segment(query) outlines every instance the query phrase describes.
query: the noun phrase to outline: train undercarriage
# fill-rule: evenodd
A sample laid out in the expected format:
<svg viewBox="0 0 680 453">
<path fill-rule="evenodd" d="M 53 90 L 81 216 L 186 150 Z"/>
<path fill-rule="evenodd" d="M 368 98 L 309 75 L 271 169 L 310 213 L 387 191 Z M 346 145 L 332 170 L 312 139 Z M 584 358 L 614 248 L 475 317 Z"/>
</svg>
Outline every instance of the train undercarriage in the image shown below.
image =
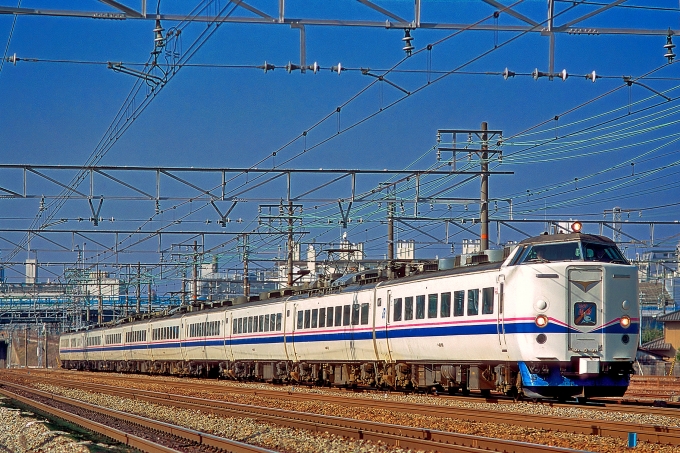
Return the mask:
<svg viewBox="0 0 680 453">
<path fill-rule="evenodd" d="M 516 397 L 567 399 L 573 397 L 583 399 L 596 396 L 622 396 L 627 387 L 632 370 L 629 364 L 602 364 L 597 373 L 579 374 L 576 368 L 564 363 L 474 363 L 452 364 L 396 363 L 373 362 L 333 363 L 274 361 L 268 362 L 254 361 L 65 361 L 62 366 L 66 369 L 212 378 L 291 385 L 319 386 L 358 389 L 378 389 L 425 393 L 469 394 L 473 390 L 487 396 L 493 391 Z"/>
</svg>

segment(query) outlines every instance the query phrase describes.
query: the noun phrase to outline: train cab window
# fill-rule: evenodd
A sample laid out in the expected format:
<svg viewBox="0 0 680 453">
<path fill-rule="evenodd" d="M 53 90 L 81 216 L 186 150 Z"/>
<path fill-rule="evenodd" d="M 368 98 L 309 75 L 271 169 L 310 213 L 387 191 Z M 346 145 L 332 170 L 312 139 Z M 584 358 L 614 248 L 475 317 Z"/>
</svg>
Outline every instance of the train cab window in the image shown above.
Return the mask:
<svg viewBox="0 0 680 453">
<path fill-rule="evenodd" d="M 438 300 L 438 294 L 429 294 L 428 297 L 428 313 L 427 317 L 430 318 L 437 318 Z"/>
<path fill-rule="evenodd" d="M 335 321 L 334 325 L 337 326 L 341 326 L 342 324 L 342 306 L 336 306 L 335 309 Z"/>
<path fill-rule="evenodd" d="M 413 297 L 405 297 L 405 305 L 404 316 L 404 320 L 412 320 L 413 318 Z"/>
<path fill-rule="evenodd" d="M 304 313 L 304 328 L 306 329 L 310 328 L 311 322 L 311 310 L 305 310 Z"/>
<path fill-rule="evenodd" d="M 349 326 L 350 324 L 351 306 L 349 305 L 344 305 L 343 310 L 343 321 L 342 325 L 345 326 Z"/>
<path fill-rule="evenodd" d="M 304 314 L 303 311 L 298 311 L 297 314 L 297 324 L 296 328 L 298 329 L 302 329 L 303 327 Z"/>
<path fill-rule="evenodd" d="M 493 314 L 494 310 L 494 288 L 492 287 L 482 288 L 482 314 Z"/>
<path fill-rule="evenodd" d="M 363 303 L 365 304 L 361 304 L 361 325 L 367 325 L 369 322 L 369 304 L 367 303 Z"/>
<path fill-rule="evenodd" d="M 326 308 L 320 308 L 319 311 L 318 324 L 319 328 L 321 328 L 325 327 L 326 313 Z"/>
<path fill-rule="evenodd" d="M 354 325 L 359 325 L 360 312 L 360 308 L 359 304 L 356 303 L 352 305 L 351 323 L 354 327 Z"/>
<path fill-rule="evenodd" d="M 276 317 L 276 331 L 280 331 L 282 327 L 282 314 L 280 313 L 278 313 Z"/>
<path fill-rule="evenodd" d="M 393 317 L 393 321 L 401 321 L 402 319 L 402 299 L 400 298 L 395 298 L 394 300 Z"/>
<path fill-rule="evenodd" d="M 270 316 L 271 315 L 267 314 L 265 315 L 264 316 L 264 331 L 267 332 L 270 330 Z"/>
<path fill-rule="evenodd" d="M 479 314 L 479 289 L 472 289 L 468 290 L 468 294 L 467 299 L 468 297 L 467 314 L 469 316 L 474 316 Z"/>
<path fill-rule="evenodd" d="M 316 328 L 318 323 L 318 309 L 313 309 L 312 311 L 311 324 L 311 328 Z"/>
<path fill-rule="evenodd" d="M 579 242 L 563 242 L 565 243 L 547 244 L 538 244 L 530 246 L 526 246 L 519 252 L 516 260 L 513 260 L 513 263 L 520 264 L 540 263 L 562 261 L 580 261 L 582 260 Z"/>
<path fill-rule="evenodd" d="M 464 314 L 464 301 L 465 295 L 464 291 L 455 291 L 454 294 L 454 316 L 463 316 Z"/>
<path fill-rule="evenodd" d="M 627 260 L 622 255 L 617 247 L 613 245 L 600 244 L 594 243 L 584 243 L 583 245 L 585 261 L 609 262 L 623 264 L 628 264 Z"/>
<path fill-rule="evenodd" d="M 264 330 L 264 315 L 260 315 L 259 318 L 259 332 L 263 332 Z"/>
<path fill-rule="evenodd" d="M 416 319 L 424 319 L 425 317 L 425 295 L 420 295 L 416 296 Z"/>
<path fill-rule="evenodd" d="M 440 317 L 444 318 L 451 316 L 451 292 L 446 292 L 441 294 Z"/>
</svg>

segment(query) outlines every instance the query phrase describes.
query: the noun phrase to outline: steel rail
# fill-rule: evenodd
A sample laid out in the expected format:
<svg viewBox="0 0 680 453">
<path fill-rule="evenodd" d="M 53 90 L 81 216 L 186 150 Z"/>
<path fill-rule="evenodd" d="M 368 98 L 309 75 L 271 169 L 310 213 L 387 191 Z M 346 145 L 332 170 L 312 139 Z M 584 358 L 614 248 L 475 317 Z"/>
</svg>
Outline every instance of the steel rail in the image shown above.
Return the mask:
<svg viewBox="0 0 680 453">
<path fill-rule="evenodd" d="M 319 433 L 328 433 L 358 439 L 384 443 L 404 448 L 448 453 L 482 451 L 524 452 L 531 453 L 548 452 L 561 453 L 572 452 L 576 450 L 538 444 L 491 438 L 398 425 L 293 411 L 191 397 L 173 394 L 154 392 L 137 389 L 123 389 L 106 385 L 66 381 L 51 378 L 43 379 L 37 379 L 60 382 L 62 386 L 97 392 L 150 403 L 165 405 L 191 410 L 208 411 L 217 415 L 231 417 L 248 417 L 287 427 L 304 429 Z M 3 382 L 0 385 L 22 387 L 17 384 Z M 45 392 L 52 398 L 57 399 L 61 397 Z M 29 387 L 26 391 L 38 392 Z"/>
<path fill-rule="evenodd" d="M 124 444 L 149 453 L 181 453 L 180 451 L 158 444 L 150 440 L 142 438 L 71 413 L 61 410 L 10 391 L 7 387 L 16 389 L 56 401 L 97 412 L 113 418 L 186 439 L 199 444 L 235 453 L 275 453 L 275 451 L 268 449 L 231 440 L 175 425 L 127 413 L 114 410 L 73 399 L 59 396 L 33 388 L 11 383 L 0 383 L 0 394 L 23 403 L 59 418 L 69 421 L 92 431 L 97 432 Z"/>
<path fill-rule="evenodd" d="M 199 384 L 180 384 L 185 388 L 194 388 L 203 391 L 210 391 L 226 393 L 250 393 L 260 397 L 297 399 L 303 401 L 317 401 L 348 406 L 371 407 L 390 411 L 412 413 L 422 415 L 461 419 L 474 422 L 510 424 L 537 429 L 550 429 L 554 431 L 628 439 L 629 432 L 637 432 L 639 440 L 672 445 L 680 445 L 680 428 L 647 424 L 580 419 L 563 417 L 540 416 L 509 418 L 510 412 L 476 409 L 472 411 L 455 407 L 351 398 L 339 396 L 264 390 L 245 390 L 220 386 L 211 386 L 204 381 Z M 225 402 L 158 392 L 135 389 L 137 395 L 152 395 L 160 400 L 175 398 L 190 402 L 222 409 L 243 407 L 248 410 L 273 414 L 282 410 Z M 654 408 L 656 413 L 663 412 L 658 415 L 674 416 L 673 409 Z M 81 383 L 101 392 L 109 385 Z M 627 412 L 650 413 L 647 408 Z M 70 381 L 65 385 L 77 385 Z M 112 390 L 120 391 L 120 389 L 111 387 Z"/>
</svg>

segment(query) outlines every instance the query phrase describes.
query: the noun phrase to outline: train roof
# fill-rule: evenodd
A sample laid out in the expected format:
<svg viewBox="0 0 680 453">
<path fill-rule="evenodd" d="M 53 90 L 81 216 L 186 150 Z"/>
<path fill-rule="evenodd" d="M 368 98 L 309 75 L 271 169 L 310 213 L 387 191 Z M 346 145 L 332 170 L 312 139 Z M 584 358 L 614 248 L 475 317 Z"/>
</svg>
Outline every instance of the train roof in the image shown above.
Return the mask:
<svg viewBox="0 0 680 453">
<path fill-rule="evenodd" d="M 520 244 L 533 244 L 544 243 L 567 242 L 574 241 L 597 242 L 615 245 L 615 242 L 604 236 L 580 233 L 556 234 L 546 234 L 548 233 L 542 235 L 525 239 L 520 242 Z"/>
</svg>

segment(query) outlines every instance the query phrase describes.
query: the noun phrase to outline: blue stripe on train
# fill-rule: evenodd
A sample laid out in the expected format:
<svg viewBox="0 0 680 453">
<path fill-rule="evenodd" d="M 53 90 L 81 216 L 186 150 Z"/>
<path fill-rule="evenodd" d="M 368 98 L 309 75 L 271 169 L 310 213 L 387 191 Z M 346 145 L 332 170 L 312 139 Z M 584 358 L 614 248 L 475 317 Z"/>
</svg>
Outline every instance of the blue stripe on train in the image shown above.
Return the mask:
<svg viewBox="0 0 680 453">
<path fill-rule="evenodd" d="M 233 346 L 248 345 L 278 344 L 283 343 L 283 335 L 270 336 L 223 339 L 193 340 L 188 341 L 151 344 L 130 344 L 126 346 L 92 347 L 87 348 L 87 352 L 110 352 L 126 350 L 155 350 L 182 347 L 222 347 L 230 344 Z M 496 323 L 483 324 L 429 327 L 423 328 L 394 328 L 389 330 L 389 339 L 395 339 L 446 336 L 494 335 L 498 333 Z M 373 336 L 373 331 L 364 331 L 324 333 L 306 333 L 286 336 L 286 342 L 306 343 L 324 341 L 350 341 L 371 340 Z M 505 334 L 565 334 L 570 330 L 565 326 L 552 323 L 541 329 L 531 322 L 505 324 Z M 617 323 L 602 329 L 598 329 L 593 333 L 620 334 L 626 333 L 637 334 L 640 326 L 636 323 L 626 330 Z M 376 330 L 376 338 L 383 341 L 387 336 L 385 330 Z M 80 353 L 84 349 L 64 349 L 61 353 Z"/>
</svg>

